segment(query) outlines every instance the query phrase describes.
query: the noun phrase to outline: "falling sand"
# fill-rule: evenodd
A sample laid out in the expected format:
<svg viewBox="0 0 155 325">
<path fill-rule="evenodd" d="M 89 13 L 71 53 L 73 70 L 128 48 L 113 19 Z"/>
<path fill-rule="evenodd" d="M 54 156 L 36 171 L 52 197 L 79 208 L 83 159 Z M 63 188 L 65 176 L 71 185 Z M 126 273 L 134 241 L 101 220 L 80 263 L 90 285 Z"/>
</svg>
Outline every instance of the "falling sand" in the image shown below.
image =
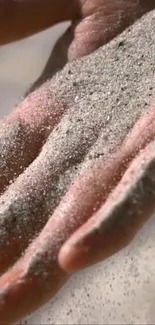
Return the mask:
<svg viewBox="0 0 155 325">
<path fill-rule="evenodd" d="M 53 213 L 63 196 L 79 174 L 90 167 L 96 162 L 108 160 L 113 152 L 117 151 L 133 125 L 142 114 L 147 110 L 149 105 L 155 101 L 155 77 L 154 73 L 155 67 L 155 11 L 152 11 L 126 30 L 107 45 L 102 47 L 92 54 L 69 64 L 53 78 L 44 84 L 39 91 L 31 95 L 37 101 L 39 95 L 43 98 L 36 114 L 36 122 L 47 109 L 47 116 L 53 114 L 49 111 L 54 109 L 52 97 L 54 93 L 57 100 L 62 106 L 62 116 L 52 128 L 47 140 L 36 158 L 16 180 L 9 186 L 0 199 L 0 250 L 6 251 L 7 259 L 13 263 L 42 229 Z M 58 252 L 62 244 L 77 227 L 83 223 L 79 215 L 79 221 L 72 217 L 67 224 L 53 234 L 48 233 L 35 243 L 31 245 L 27 252 L 28 259 L 23 258 L 24 272 L 21 278 L 23 282 L 26 273 L 44 277 L 43 286 L 47 286 L 47 292 L 42 301 L 45 301 L 54 294 L 66 279 L 66 275 L 59 268 L 56 261 Z M 48 236 L 52 238 L 53 246 L 49 250 L 49 254 L 53 259 L 53 281 L 51 285 L 51 268 L 48 274 L 48 262 L 51 258 L 44 250 L 49 246 L 44 243 Z M 12 143 L 16 142 L 14 136 L 20 135 L 15 128 L 10 134 Z M 66 211 L 62 209 L 58 218 L 62 219 Z M 3 143 L 2 153 L 4 149 L 4 136 L 1 136 Z M 11 141 L 5 135 L 5 141 Z M 3 159 L 1 155 L 1 164 L 4 164 Z M 13 256 L 13 251 L 16 251 L 16 256 Z M 3 254 L 2 258 L 4 264 L 5 258 Z M 6 160 L 6 147 L 4 154 Z M 3 295 L 5 301 L 5 291 Z M 38 246 L 41 242 L 42 247 Z"/>
</svg>

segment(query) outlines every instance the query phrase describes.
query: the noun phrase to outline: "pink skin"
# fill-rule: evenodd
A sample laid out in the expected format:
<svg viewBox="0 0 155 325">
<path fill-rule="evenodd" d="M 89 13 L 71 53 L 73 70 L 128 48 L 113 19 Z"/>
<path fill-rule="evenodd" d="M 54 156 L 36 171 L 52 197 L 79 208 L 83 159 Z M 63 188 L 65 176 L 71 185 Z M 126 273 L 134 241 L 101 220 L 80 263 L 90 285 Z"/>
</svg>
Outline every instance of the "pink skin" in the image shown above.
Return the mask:
<svg viewBox="0 0 155 325">
<path fill-rule="evenodd" d="M 139 179 L 143 181 L 143 187 L 148 186 L 148 176 L 154 166 L 154 143 L 148 144 L 155 139 L 155 111 L 153 107 L 137 122 L 120 148 L 119 152 L 115 152 L 112 157 L 105 162 L 96 162 L 86 173 L 82 173 L 71 186 L 47 223 L 47 218 L 43 218 L 44 213 L 41 209 L 45 186 L 50 186 L 49 179 L 54 179 L 55 174 L 40 153 L 43 145 L 56 124 L 60 122 L 63 112 L 68 108 L 57 100 L 57 96 L 47 83 L 29 95 L 14 111 L 7 119 L 1 122 L 0 143 L 6 143 L 1 152 L 0 189 L 2 194 L 0 204 L 9 205 L 9 195 L 15 194 L 17 199 L 29 193 L 29 197 L 34 206 L 27 219 L 27 227 L 31 227 L 31 231 L 25 235 L 23 226 L 18 219 L 16 233 L 8 232 L 4 242 L 0 241 L 0 270 L 3 274 L 0 279 L 0 324 L 9 324 L 20 319 L 38 308 L 55 294 L 68 278 L 68 273 L 93 264 L 113 254 L 129 243 L 142 224 L 147 220 L 154 209 L 154 196 L 155 182 L 149 183 L 152 193 L 148 200 L 147 191 L 140 194 L 140 203 L 133 204 L 133 198 L 135 191 L 139 189 Z M 60 55 L 64 63 L 68 60 L 73 60 L 90 53 L 103 44 L 107 42 L 144 13 L 154 7 L 154 1 L 134 0 L 127 1 L 123 0 L 114 1 L 100 0 L 58 1 L 44 2 L 38 0 L 38 8 L 33 1 L 3 1 L 0 5 L 3 12 L 7 14 L 6 18 L 1 21 L 2 27 L 0 34 L 1 44 L 21 38 L 48 27 L 59 21 L 72 19 L 72 26 L 58 42 L 51 57 Z M 53 67 L 50 60 L 38 83 L 40 83 L 52 74 Z M 36 20 L 30 20 L 30 24 L 26 23 L 32 8 L 37 11 Z M 124 225 L 122 217 L 126 212 L 126 204 L 132 212 Z M 13 27 L 11 36 L 6 23 L 8 18 Z M 113 200 L 118 197 L 118 210 L 113 208 Z M 55 162 L 59 173 L 64 168 L 60 163 Z M 44 162 L 49 174 L 47 179 L 44 173 Z M 33 227 L 38 219 L 37 229 Z M 140 168 L 145 160 L 145 168 Z M 15 180 L 13 184 L 9 185 L 11 180 Z M 38 168 L 35 174 L 34 166 Z M 5 227 L 2 223 L 1 228 Z"/>
</svg>

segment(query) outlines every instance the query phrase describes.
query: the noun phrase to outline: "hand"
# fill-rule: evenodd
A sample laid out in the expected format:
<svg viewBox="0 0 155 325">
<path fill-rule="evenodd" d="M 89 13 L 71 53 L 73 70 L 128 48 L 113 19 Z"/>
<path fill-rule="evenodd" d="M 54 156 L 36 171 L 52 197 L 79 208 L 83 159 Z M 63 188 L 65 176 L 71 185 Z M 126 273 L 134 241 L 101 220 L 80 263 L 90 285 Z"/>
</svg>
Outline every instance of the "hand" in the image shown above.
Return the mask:
<svg viewBox="0 0 155 325">
<path fill-rule="evenodd" d="M 78 78 L 73 66 L 69 75 L 68 90 L 63 88 L 62 79 L 54 79 L 48 82 L 28 96 L 7 119 L 1 122 L 0 135 L 1 158 L 0 181 L 1 188 L 0 209 L 1 216 L 0 223 L 0 249 L 2 253 L 0 257 L 0 269 L 3 274 L 0 280 L 1 297 L 0 304 L 0 320 L 2 324 L 14 322 L 39 307 L 54 295 L 67 279 L 69 274 L 62 270 L 72 271 L 89 265 L 107 257 L 123 247 L 131 240 L 138 229 L 149 216 L 154 208 L 153 195 L 154 184 L 148 176 L 153 164 L 153 149 L 146 145 L 154 139 L 154 108 L 152 108 L 141 118 L 123 143 L 118 141 L 118 148 L 112 155 L 107 152 L 105 157 L 98 153 L 94 156 L 94 146 L 104 134 L 103 126 L 106 118 L 87 106 L 80 111 L 77 104 L 70 103 L 70 99 L 74 96 L 73 87 Z M 124 210 L 129 218 L 123 225 L 121 216 Z M 129 164 L 143 147 L 144 150 L 127 169 Z M 138 201 L 134 201 L 136 189 L 140 197 Z M 118 197 L 118 206 L 114 205 L 113 200 Z M 131 120 L 127 126 L 131 129 Z M 142 162 L 146 165 L 140 168 Z M 133 218 L 136 214 L 136 222 Z M 80 230 L 73 234 L 81 226 Z M 114 188 L 113 194 L 109 195 Z M 148 200 L 148 189 L 150 195 Z M 74 237 L 69 238 L 72 233 Z"/>
</svg>

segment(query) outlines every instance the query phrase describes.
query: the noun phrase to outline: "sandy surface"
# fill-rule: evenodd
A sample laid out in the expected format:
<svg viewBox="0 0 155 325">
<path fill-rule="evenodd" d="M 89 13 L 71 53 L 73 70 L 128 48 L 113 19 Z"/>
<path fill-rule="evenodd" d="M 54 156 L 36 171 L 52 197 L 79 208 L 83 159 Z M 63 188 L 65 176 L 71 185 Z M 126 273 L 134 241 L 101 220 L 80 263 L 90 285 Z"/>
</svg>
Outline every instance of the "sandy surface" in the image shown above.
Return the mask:
<svg viewBox="0 0 155 325">
<path fill-rule="evenodd" d="M 102 324 L 126 324 L 131 323 L 152 324 L 155 322 L 154 299 L 155 293 L 154 289 L 155 275 L 155 261 L 154 240 L 155 230 L 154 218 L 152 218 L 129 247 L 109 260 L 79 274 L 73 277 L 68 283 L 59 293 L 54 300 L 34 315 L 30 316 L 27 320 L 28 324 L 95 324 L 93 323 Z M 109 118 L 109 110 L 105 110 L 106 119 L 113 128 L 108 136 L 113 137 L 113 132 L 121 140 L 122 129 L 126 134 L 129 127 L 142 111 L 146 101 L 149 102 L 149 98 L 153 99 L 153 93 L 150 97 L 150 87 L 154 80 L 154 45 L 155 41 L 153 33 L 155 27 L 154 14 L 143 20 L 132 29 L 130 38 L 130 32 L 122 34 L 118 40 L 111 42 L 109 46 L 105 49 L 101 49 L 87 59 L 82 60 L 82 68 L 80 63 L 73 64 L 70 68 L 75 73 L 81 66 L 81 74 L 76 77 L 78 93 L 70 91 L 73 87 L 73 82 L 72 77 L 64 84 L 66 92 L 66 84 L 68 87 L 68 101 L 70 104 L 70 115 L 73 109 L 82 105 L 75 115 L 77 120 L 81 114 L 80 109 L 82 110 L 83 118 L 87 112 L 84 108 L 88 107 L 90 100 L 90 96 L 92 96 L 91 100 L 95 103 L 98 114 L 92 115 L 93 125 L 101 127 L 99 116 L 102 104 L 106 102 L 105 98 L 109 91 L 110 101 L 107 99 L 106 107 L 111 107 Z M 83 99 L 77 96 L 82 93 L 82 89 L 89 90 L 89 96 L 86 97 L 87 91 L 83 94 Z M 60 76 L 56 78 L 55 85 L 59 87 L 61 80 Z M 129 93 L 126 88 L 124 92 L 119 92 L 120 88 L 129 85 Z M 125 101 L 126 100 L 128 115 L 123 115 L 126 111 L 123 105 Z M 68 66 L 61 75 L 66 78 L 68 71 Z M 118 119 L 118 109 L 121 109 L 122 119 Z M 60 133 L 55 136 L 59 137 L 64 131 L 60 124 Z M 135 106 L 134 117 L 130 119 L 132 110 Z M 108 142 L 115 146 L 114 138 Z M 116 46 L 119 57 L 116 61 Z M 93 95 L 90 94 L 90 88 L 93 88 Z M 99 68 L 102 59 L 102 70 Z M 121 46 L 122 38 L 125 43 Z M 64 96 L 62 87 L 61 97 Z M 89 127 L 85 132 L 90 132 Z M 92 146 L 92 155 L 94 151 Z M 136 69 L 133 68 L 135 63 Z M 100 142 L 98 147 L 101 147 Z M 94 66 L 91 64 L 95 62 Z"/>
</svg>

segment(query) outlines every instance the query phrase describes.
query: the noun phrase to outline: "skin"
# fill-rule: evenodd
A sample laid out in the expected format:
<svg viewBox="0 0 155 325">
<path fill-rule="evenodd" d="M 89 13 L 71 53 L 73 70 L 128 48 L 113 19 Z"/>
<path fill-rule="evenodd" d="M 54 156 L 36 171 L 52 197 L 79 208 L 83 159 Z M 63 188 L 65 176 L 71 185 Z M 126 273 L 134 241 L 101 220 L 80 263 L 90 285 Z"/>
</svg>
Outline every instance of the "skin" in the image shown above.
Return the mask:
<svg viewBox="0 0 155 325">
<path fill-rule="evenodd" d="M 119 151 L 104 163 L 96 162 L 92 168 L 81 174 L 71 186 L 47 223 L 40 223 L 35 233 L 29 233 L 24 237 L 18 236 L 15 239 L 8 234 L 8 247 L 6 244 L 7 240 L 1 245 L 0 268 L 2 275 L 0 279 L 0 324 L 8 324 L 18 320 L 35 310 L 51 298 L 68 279 L 68 272 L 72 272 L 91 265 L 106 258 L 126 246 L 155 209 L 154 197 L 155 183 L 149 176 L 154 170 L 154 161 L 155 115 L 153 107 L 136 123 L 123 143 Z M 113 1 L 101 0 L 55 1 L 1 0 L 0 5 L 0 19 L 1 23 L 0 38 L 1 45 L 30 35 L 65 20 L 73 20 L 70 28 L 57 43 L 52 53 L 51 58 L 59 56 L 57 69 L 61 69 L 60 62 L 70 61 L 90 53 L 103 44 L 107 42 L 140 17 L 146 12 L 154 8 L 154 1 L 134 0 L 127 1 L 123 0 Z M 7 200 L 8 190 L 18 194 L 31 190 L 32 200 L 37 185 L 40 190 L 39 195 L 39 205 L 42 201 L 44 185 L 47 181 L 40 168 L 38 175 L 34 175 L 33 165 L 43 163 L 39 152 L 55 125 L 60 121 L 65 108 L 57 99 L 56 95 L 46 84 L 33 92 L 24 99 L 7 119 L 1 122 L 0 141 L 6 143 L 5 150 L 1 152 L 1 158 L 4 157 L 4 162 L 0 171 L 0 189 L 2 194 L 1 198 Z M 50 59 L 43 73 L 35 85 L 37 87 L 53 74 L 53 67 Z M 28 219 L 32 226 L 35 218 L 39 217 L 34 208 Z M 19 136 L 12 133 L 16 122 L 19 126 Z M 138 190 L 141 199 L 133 205 L 134 197 Z M 38 264 L 41 271 L 35 274 L 34 269 Z M 116 197 L 118 202 L 117 209 L 112 202 Z M 6 141 L 7 134 L 13 134 L 10 141 Z M 123 223 L 122 217 L 125 213 L 128 222 Z M 93 191 L 92 184 L 97 181 L 98 186 Z M 23 183 L 23 173 L 27 176 L 27 181 Z M 141 181 L 146 191 L 140 191 Z M 49 107 L 47 103 L 47 98 L 50 92 Z M 29 244 L 36 233 L 39 235 Z M 33 179 L 34 183 L 29 184 L 29 178 Z M 74 218 L 74 223 L 70 226 L 70 220 Z M 15 182 L 9 186 L 9 183 L 16 178 Z M 145 160 L 145 168 L 140 168 Z M 46 271 L 46 276 L 42 274 L 42 269 Z M 131 212 L 129 217 L 126 207 Z M 34 201 L 34 207 L 38 211 L 37 207 Z M 36 122 L 36 113 L 39 117 Z M 63 210 L 63 218 L 60 217 Z M 111 222 L 105 222 L 111 218 Z M 12 148 L 12 143 L 16 144 Z M 55 176 L 51 172 L 51 177 Z"/>
</svg>

